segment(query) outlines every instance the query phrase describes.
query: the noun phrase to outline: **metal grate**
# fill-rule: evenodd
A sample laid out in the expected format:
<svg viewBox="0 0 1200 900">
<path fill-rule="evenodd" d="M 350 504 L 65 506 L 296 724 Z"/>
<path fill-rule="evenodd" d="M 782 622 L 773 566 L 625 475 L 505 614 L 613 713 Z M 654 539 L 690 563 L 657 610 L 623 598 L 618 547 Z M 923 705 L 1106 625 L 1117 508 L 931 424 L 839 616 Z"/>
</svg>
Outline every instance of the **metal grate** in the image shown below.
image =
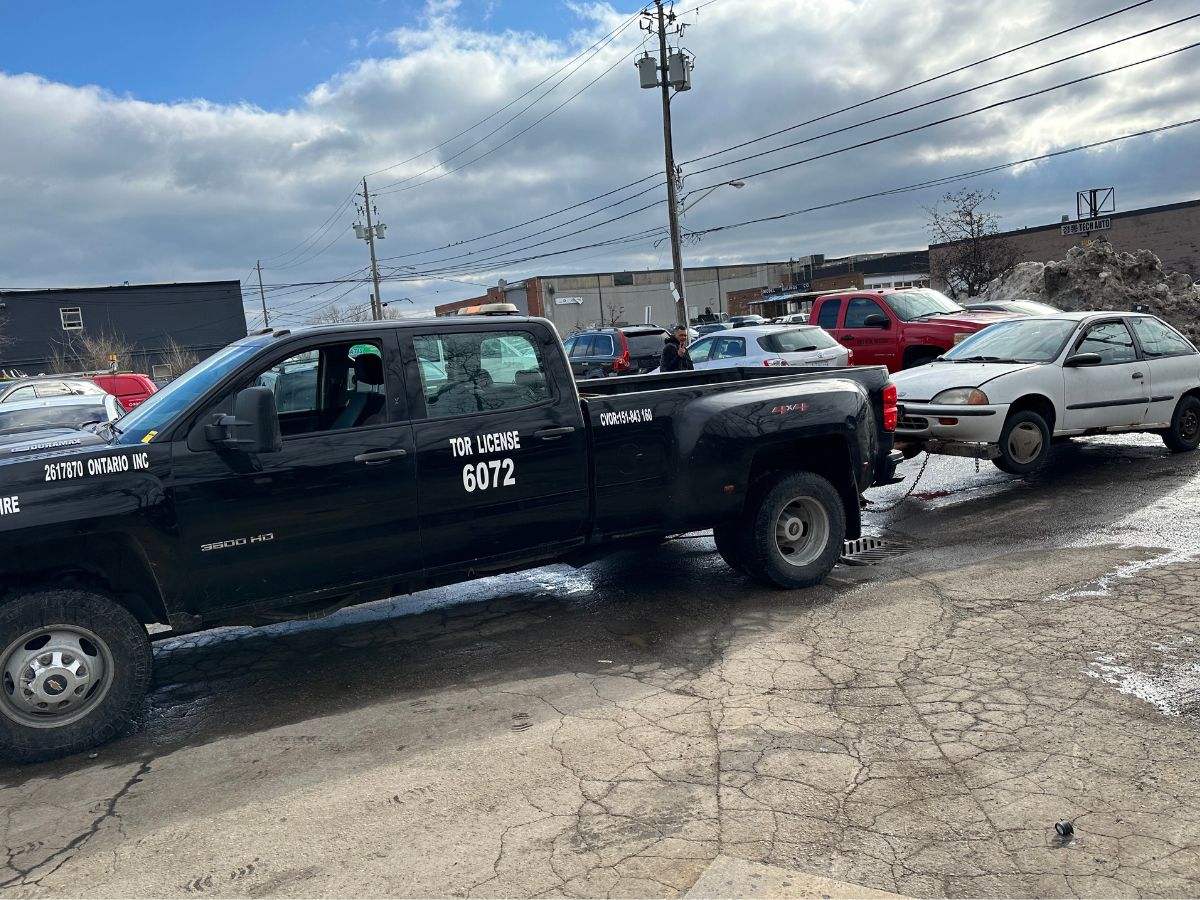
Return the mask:
<svg viewBox="0 0 1200 900">
<path fill-rule="evenodd" d="M 843 564 L 852 565 L 874 565 L 887 561 L 892 558 L 912 552 L 913 548 L 901 543 L 873 537 L 863 537 L 853 540 L 845 541 L 842 555 L 840 560 Z"/>
</svg>

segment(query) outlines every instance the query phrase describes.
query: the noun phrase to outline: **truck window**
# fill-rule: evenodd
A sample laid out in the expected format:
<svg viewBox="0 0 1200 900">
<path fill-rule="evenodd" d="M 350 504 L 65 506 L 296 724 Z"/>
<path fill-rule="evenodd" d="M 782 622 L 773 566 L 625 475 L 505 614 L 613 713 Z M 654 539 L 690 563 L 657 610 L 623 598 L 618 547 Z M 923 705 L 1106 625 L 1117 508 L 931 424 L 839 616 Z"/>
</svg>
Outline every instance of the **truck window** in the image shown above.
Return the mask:
<svg viewBox="0 0 1200 900">
<path fill-rule="evenodd" d="M 438 345 L 440 358 L 446 360 L 443 367 L 423 363 L 420 368 L 428 418 L 436 418 L 531 406 L 551 398 L 544 363 L 533 336 L 523 332 L 506 332 L 500 336 L 494 332 L 460 333 L 418 336 L 413 340 L 434 342 Z"/>
<path fill-rule="evenodd" d="M 846 311 L 844 328 L 861 328 L 865 327 L 864 323 L 866 318 L 873 315 L 887 315 L 884 309 L 873 299 L 862 297 L 855 297 L 850 300 Z"/>
<path fill-rule="evenodd" d="M 270 387 L 275 396 L 283 437 L 382 424 L 386 419 L 385 375 L 380 347 L 371 341 L 352 344 L 345 343 L 306 349 L 274 364 L 251 379 L 250 385 Z"/>
<path fill-rule="evenodd" d="M 817 324 L 821 327 L 827 329 L 833 329 L 837 327 L 839 314 L 843 302 L 841 298 L 825 300 L 819 312 Z"/>
</svg>

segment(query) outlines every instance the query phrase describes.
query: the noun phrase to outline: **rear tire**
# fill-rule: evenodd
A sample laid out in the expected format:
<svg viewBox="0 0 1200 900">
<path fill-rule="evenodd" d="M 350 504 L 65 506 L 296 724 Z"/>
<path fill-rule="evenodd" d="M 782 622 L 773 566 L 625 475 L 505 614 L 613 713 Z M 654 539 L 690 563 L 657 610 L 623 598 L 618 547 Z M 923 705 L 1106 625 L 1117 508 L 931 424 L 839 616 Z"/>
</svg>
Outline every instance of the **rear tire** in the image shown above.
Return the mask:
<svg viewBox="0 0 1200 900">
<path fill-rule="evenodd" d="M 1010 415 L 1005 423 L 1000 436 L 999 445 L 1000 456 L 993 460 L 994 466 L 1007 473 L 1017 475 L 1029 474 L 1040 468 L 1048 457 L 1051 445 L 1051 437 L 1048 425 L 1040 415 L 1031 411 L 1022 411 Z"/>
<path fill-rule="evenodd" d="M 1200 444 L 1200 399 L 1194 396 L 1185 396 L 1180 399 L 1173 414 L 1170 428 L 1161 435 L 1164 443 L 1171 451 L 1177 453 L 1195 451 Z"/>
<path fill-rule="evenodd" d="M 742 574 L 746 573 L 744 562 L 741 551 L 742 534 L 745 526 L 739 523 L 715 526 L 713 530 L 714 541 L 718 552 L 724 562 L 733 570 Z"/>
<path fill-rule="evenodd" d="M 846 532 L 846 515 L 840 495 L 826 478 L 811 472 L 793 471 L 778 474 L 764 483 L 748 506 L 740 550 L 744 570 L 757 580 L 779 588 L 792 589 L 811 587 L 823 581 L 837 562 L 843 550 Z"/>
<path fill-rule="evenodd" d="M 21 763 L 36 762 L 82 751 L 112 739 L 127 725 L 139 708 L 151 680 L 152 654 L 147 630 L 128 610 L 101 594 L 81 590 L 53 589 L 20 594 L 0 605 L 0 757 Z"/>
</svg>

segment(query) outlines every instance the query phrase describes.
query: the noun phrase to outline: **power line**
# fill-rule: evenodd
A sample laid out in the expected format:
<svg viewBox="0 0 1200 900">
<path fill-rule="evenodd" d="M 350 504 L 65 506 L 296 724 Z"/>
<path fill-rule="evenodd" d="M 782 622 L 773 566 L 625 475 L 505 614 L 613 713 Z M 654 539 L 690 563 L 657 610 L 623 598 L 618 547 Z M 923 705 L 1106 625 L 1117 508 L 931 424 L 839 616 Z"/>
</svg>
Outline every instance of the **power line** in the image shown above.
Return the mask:
<svg viewBox="0 0 1200 900">
<path fill-rule="evenodd" d="M 294 255 L 298 251 L 310 244 L 314 244 L 321 239 L 332 225 L 333 220 L 338 216 L 351 204 L 356 193 L 352 191 L 335 209 L 333 213 L 319 226 L 314 233 L 287 251 L 270 257 L 264 258 L 269 261 Z M 269 268 L 287 268 L 291 265 L 283 265 Z"/>
</svg>

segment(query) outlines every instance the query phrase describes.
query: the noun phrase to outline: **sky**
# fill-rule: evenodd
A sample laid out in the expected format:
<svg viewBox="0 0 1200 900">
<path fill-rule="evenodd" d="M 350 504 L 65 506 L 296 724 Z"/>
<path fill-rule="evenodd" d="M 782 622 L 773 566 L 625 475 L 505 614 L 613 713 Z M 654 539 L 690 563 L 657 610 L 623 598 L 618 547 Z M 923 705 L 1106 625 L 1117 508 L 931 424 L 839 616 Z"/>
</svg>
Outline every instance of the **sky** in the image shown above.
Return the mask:
<svg viewBox="0 0 1200 900">
<path fill-rule="evenodd" d="M 366 304 L 367 247 L 351 230 L 359 215 L 352 193 L 366 175 L 387 238 L 379 242 L 385 301 L 412 311 L 481 293 L 486 286 L 534 275 L 669 267 L 659 92 L 639 89 L 634 61 L 644 50 L 635 6 L 571 0 L 370 0 L 155 4 L 117 0 L 36 5 L 0 0 L 0 289 L 242 278 L 249 312 L 260 308 L 253 266 L 260 258 L 273 323 L 297 324 L 329 304 Z M 1199 11 L 1184 0 L 1102 0 L 1089 4 L 979 0 L 689 0 L 674 6 L 686 28 L 680 43 L 694 58 L 693 89 L 674 96 L 675 144 L 688 203 L 723 183 L 685 216 L 687 265 L 732 263 L 916 249 L 928 244 L 926 207 L 962 186 L 992 191 L 1004 228 L 1046 224 L 1074 211 L 1075 190 L 1115 185 L 1118 210 L 1200 198 L 1200 124 L 918 189 L 903 188 L 1200 117 L 1200 47 L 1095 78 L 1085 77 L 1200 42 L 1200 18 L 1170 25 Z M 1004 52 L 1112 11 L 1112 16 L 1018 51 Z M 1100 46 L 1165 24 L 1169 27 L 1107 47 Z M 791 212 L 797 215 L 733 228 L 727 226 Z"/>
</svg>

